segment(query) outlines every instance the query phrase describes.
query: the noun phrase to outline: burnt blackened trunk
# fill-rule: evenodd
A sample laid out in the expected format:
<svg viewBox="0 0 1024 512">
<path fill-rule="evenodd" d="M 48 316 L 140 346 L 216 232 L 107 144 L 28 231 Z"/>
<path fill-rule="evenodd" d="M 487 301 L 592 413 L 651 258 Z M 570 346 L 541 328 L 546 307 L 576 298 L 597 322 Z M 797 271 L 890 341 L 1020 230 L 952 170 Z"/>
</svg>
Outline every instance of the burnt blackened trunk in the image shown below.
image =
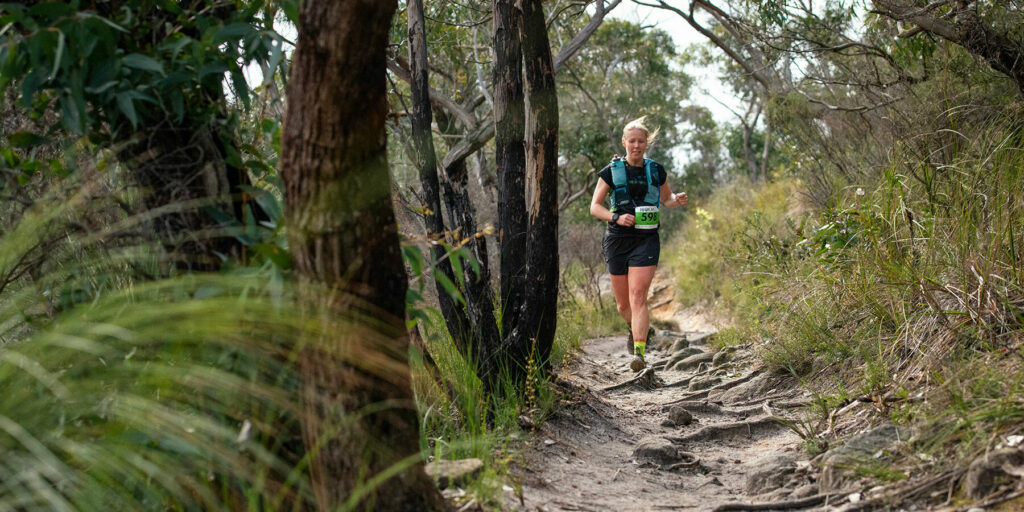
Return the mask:
<svg viewBox="0 0 1024 512">
<path fill-rule="evenodd" d="M 468 187 L 469 183 L 467 165 L 464 158 L 455 161 L 444 170 L 447 179 L 443 185 L 445 192 L 444 196 L 449 217 L 449 225 L 458 227 L 457 233 L 458 243 L 465 242 L 465 246 L 480 265 L 478 274 L 471 268 L 464 265 L 461 285 L 470 326 L 469 351 L 477 362 L 480 375 L 485 374 L 492 347 L 499 341 L 499 337 L 494 308 L 493 292 L 490 286 L 490 278 L 486 262 L 487 258 L 486 241 L 485 236 L 476 236 L 478 232 L 475 217 L 475 213 L 469 195 Z"/>
<path fill-rule="evenodd" d="M 424 219 L 428 239 L 437 242 L 444 242 L 445 226 L 441 210 L 439 182 L 437 174 L 437 160 L 431 130 L 432 110 L 429 98 L 428 61 L 422 0 L 409 0 L 407 10 L 409 34 L 412 106 L 411 126 L 415 163 L 419 173 L 425 206 Z M 440 283 L 435 280 L 440 309 L 449 331 L 460 350 L 464 353 L 469 349 L 472 338 L 471 328 L 465 311 Z M 450 261 L 444 258 L 446 251 L 444 245 L 436 244 L 431 249 L 436 266 L 434 271 L 443 274 L 452 284 L 457 282 Z"/>
<path fill-rule="evenodd" d="M 307 301 L 318 305 L 311 319 L 349 317 L 347 329 L 330 329 L 301 341 L 298 352 L 303 391 L 301 426 L 318 510 L 341 509 L 358 488 L 367 492 L 356 505 L 357 510 L 443 510 L 443 499 L 419 462 L 405 466 L 407 458 L 419 455 L 419 432 L 408 367 L 409 342 L 405 328 L 405 296 L 407 285 L 391 198 L 391 186 L 386 156 L 385 118 L 387 114 L 385 52 L 395 0 L 352 0 L 345 2 L 306 0 L 301 5 L 298 42 L 292 62 L 282 146 L 282 174 L 286 185 L 288 234 L 296 272 Z M 369 479 L 397 468 L 395 475 L 364 488 Z"/>
<path fill-rule="evenodd" d="M 498 180 L 498 238 L 500 249 L 500 296 L 502 312 L 502 334 L 507 337 L 517 324 L 523 302 L 523 291 L 525 282 L 527 238 L 526 234 L 527 216 L 525 205 L 525 170 L 526 160 L 524 142 L 525 119 L 522 80 L 522 57 L 520 35 L 521 12 L 514 5 L 513 0 L 493 0 L 493 37 L 494 59 L 493 73 L 495 136 L 495 156 Z"/>
<path fill-rule="evenodd" d="M 522 0 L 523 18 L 522 45 L 525 65 L 526 111 L 526 211 L 528 215 L 528 229 L 526 279 L 524 294 L 525 301 L 519 321 L 521 336 L 513 350 L 529 349 L 535 354 L 533 360 L 545 365 L 552 349 L 556 325 L 558 286 L 558 247 L 557 140 L 559 119 L 555 76 L 543 9 L 541 0 Z"/>
</svg>

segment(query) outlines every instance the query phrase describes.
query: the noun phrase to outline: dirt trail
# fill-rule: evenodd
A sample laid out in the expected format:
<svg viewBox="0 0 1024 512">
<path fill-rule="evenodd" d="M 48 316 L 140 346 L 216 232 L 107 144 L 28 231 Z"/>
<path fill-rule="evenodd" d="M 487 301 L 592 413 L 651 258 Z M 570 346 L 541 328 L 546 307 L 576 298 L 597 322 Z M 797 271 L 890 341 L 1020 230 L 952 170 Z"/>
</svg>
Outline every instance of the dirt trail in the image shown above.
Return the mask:
<svg viewBox="0 0 1024 512">
<path fill-rule="evenodd" d="M 651 286 L 656 319 L 674 322 L 676 329 L 659 331 L 646 359 L 654 371 L 645 370 L 639 380 L 629 368 L 625 334 L 584 341 L 582 354 L 558 373 L 558 381 L 571 397 L 541 426 L 513 469 L 513 478 L 518 480 L 522 490 L 506 493 L 507 508 L 532 511 L 611 511 L 712 510 L 727 503 L 775 502 L 814 499 L 818 488 L 800 474 L 806 466 L 798 435 L 773 418 L 793 415 L 787 408 L 806 400 L 801 391 L 780 387 L 767 373 L 753 367 L 749 347 L 715 356 L 707 344 L 711 331 L 682 329 L 709 325 L 691 312 L 680 311 L 671 304 L 672 288 L 662 275 Z M 749 478 L 760 470 L 765 474 Z M 687 412 L 693 420 L 686 424 Z"/>
</svg>

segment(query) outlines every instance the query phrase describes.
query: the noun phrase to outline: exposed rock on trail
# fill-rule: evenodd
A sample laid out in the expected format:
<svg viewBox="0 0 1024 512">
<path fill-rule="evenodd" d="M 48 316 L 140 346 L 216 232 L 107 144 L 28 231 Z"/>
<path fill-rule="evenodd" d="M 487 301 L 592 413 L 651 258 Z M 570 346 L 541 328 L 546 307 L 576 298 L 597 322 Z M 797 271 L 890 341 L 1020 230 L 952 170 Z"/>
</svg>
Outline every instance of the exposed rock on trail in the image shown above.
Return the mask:
<svg viewBox="0 0 1024 512">
<path fill-rule="evenodd" d="M 753 367 L 749 348 L 739 348 L 717 357 L 707 343 L 710 333 L 659 331 L 648 349 L 648 367 L 638 374 L 629 370 L 630 357 L 622 350 L 626 334 L 584 341 L 582 354 L 556 377 L 570 395 L 555 415 L 539 427 L 538 437 L 557 441 L 531 443 L 514 463 L 512 474 L 522 493 L 508 492 L 505 505 L 510 509 L 548 511 L 606 511 L 711 510 L 730 503 L 810 498 L 816 504 L 817 486 L 809 487 L 806 459 L 798 471 L 796 464 L 808 456 L 800 450 L 801 438 L 774 418 L 791 412 L 786 408 L 766 409 L 756 398 L 772 396 L 778 402 L 801 402 L 804 394 Z M 758 461 L 785 460 L 789 465 L 785 471 L 767 480 Z M 752 489 L 763 496 L 753 496 Z"/>
<path fill-rule="evenodd" d="M 682 329 L 678 331 L 659 331 L 648 345 L 647 367 L 636 374 L 628 368 L 632 357 L 622 350 L 627 333 L 584 341 L 582 351 L 554 380 L 565 396 L 556 413 L 537 428 L 532 441 L 514 457 L 504 508 L 523 511 L 794 510 L 832 511 L 893 510 L 934 510 L 968 512 L 996 507 L 1000 510 L 1019 510 L 1024 500 L 1024 449 L 1019 439 L 978 456 L 970 467 L 931 466 L 931 470 L 891 471 L 885 482 L 864 477 L 872 471 L 886 471 L 886 461 L 896 461 L 914 449 L 912 429 L 887 423 L 888 416 L 872 409 L 885 401 L 870 396 L 852 397 L 828 412 L 827 419 L 804 408 L 813 401 L 795 382 L 761 370 L 749 344 L 715 352 L 709 343 L 712 331 Z M 811 459 L 800 436 L 807 436 L 814 450 L 832 448 Z M 703 320 L 676 316 L 678 326 L 708 325 Z M 661 299 L 661 322 L 671 303 Z"/>
</svg>

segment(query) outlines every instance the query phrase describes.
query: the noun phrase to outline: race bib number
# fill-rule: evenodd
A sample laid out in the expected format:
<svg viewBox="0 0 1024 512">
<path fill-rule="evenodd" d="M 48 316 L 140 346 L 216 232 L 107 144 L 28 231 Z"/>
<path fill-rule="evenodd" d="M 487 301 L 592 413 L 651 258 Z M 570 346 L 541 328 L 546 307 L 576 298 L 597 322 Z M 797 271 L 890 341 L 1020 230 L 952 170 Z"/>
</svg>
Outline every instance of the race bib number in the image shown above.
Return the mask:
<svg viewBox="0 0 1024 512">
<path fill-rule="evenodd" d="M 659 225 L 659 210 L 657 206 L 636 206 L 635 213 L 636 222 L 635 227 L 638 229 L 656 229 Z"/>
</svg>

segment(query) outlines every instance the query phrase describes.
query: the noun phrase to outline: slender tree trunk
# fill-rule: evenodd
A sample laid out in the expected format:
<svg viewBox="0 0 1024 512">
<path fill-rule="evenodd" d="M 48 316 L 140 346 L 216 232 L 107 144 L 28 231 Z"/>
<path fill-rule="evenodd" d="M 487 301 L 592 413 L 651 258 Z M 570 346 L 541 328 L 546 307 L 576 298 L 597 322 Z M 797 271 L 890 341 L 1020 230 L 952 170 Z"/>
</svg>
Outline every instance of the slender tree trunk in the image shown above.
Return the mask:
<svg viewBox="0 0 1024 512">
<path fill-rule="evenodd" d="M 351 327 L 343 332 L 330 331 L 304 342 L 298 356 L 303 378 L 303 431 L 318 510 L 336 510 L 348 500 L 357 498 L 359 510 L 442 510 L 442 499 L 419 462 L 402 467 L 402 460 L 418 455 L 418 424 L 411 391 L 407 358 L 409 342 L 404 326 L 406 282 L 390 195 L 390 179 L 387 167 L 384 124 L 387 111 L 385 80 L 385 51 L 395 0 L 353 0 L 346 2 L 308 0 L 301 3 L 298 44 L 293 58 L 283 138 L 282 171 L 286 187 L 289 241 L 298 277 L 310 300 L 324 307 L 321 314 L 331 318 L 351 315 Z M 394 467 L 403 468 L 359 497 L 353 494 L 369 479 Z"/>
<path fill-rule="evenodd" d="M 469 196 L 469 183 L 467 161 L 463 158 L 455 161 L 445 169 L 446 180 L 443 185 L 445 201 L 450 218 L 448 224 L 459 227 L 459 238 L 473 237 L 464 244 L 479 264 L 479 273 L 474 272 L 472 268 L 464 265 L 461 286 L 466 304 L 466 312 L 470 324 L 469 343 L 462 349 L 471 353 L 478 364 L 478 372 L 489 358 L 490 350 L 499 340 L 499 333 L 494 312 L 494 301 L 487 264 L 486 239 L 482 236 L 476 236 L 478 229 L 475 218 L 475 212 Z"/>
<path fill-rule="evenodd" d="M 529 348 L 538 364 L 546 364 L 553 343 L 556 325 L 558 286 L 558 243 L 557 234 L 558 220 L 557 145 L 559 117 L 555 75 L 541 0 L 522 0 L 523 19 L 522 42 L 525 74 L 526 102 L 526 210 L 528 217 L 527 263 L 523 306 L 518 328 L 522 336 L 513 351 Z"/>
<path fill-rule="evenodd" d="M 495 138 L 495 156 L 498 180 L 498 239 L 500 247 L 500 296 L 502 312 L 502 332 L 507 338 L 517 324 L 522 305 L 526 260 L 527 238 L 526 234 L 527 218 L 525 207 L 525 117 L 522 78 L 522 57 L 520 35 L 521 13 L 514 5 L 514 0 L 493 0 L 493 37 L 494 59 L 493 71 Z"/>
<path fill-rule="evenodd" d="M 444 241 L 445 226 L 441 210 L 440 189 L 437 173 L 437 160 L 431 131 L 432 111 L 429 96 L 428 61 L 422 0 L 409 0 L 407 8 L 409 34 L 412 108 L 411 122 L 415 164 L 418 170 L 426 209 L 424 218 L 428 239 L 439 242 Z M 464 310 L 439 282 L 435 280 L 440 309 L 450 333 L 463 354 L 468 349 L 472 336 L 469 321 Z M 434 271 L 443 274 L 452 284 L 457 282 L 450 261 L 444 258 L 446 251 L 443 245 L 433 245 L 432 252 L 436 266 Z"/>
<path fill-rule="evenodd" d="M 771 139 L 772 135 L 770 119 L 766 114 L 764 123 L 765 125 L 764 141 L 760 168 L 761 174 L 765 183 L 769 183 L 770 179 L 768 172 L 768 160 L 770 155 Z"/>
</svg>

